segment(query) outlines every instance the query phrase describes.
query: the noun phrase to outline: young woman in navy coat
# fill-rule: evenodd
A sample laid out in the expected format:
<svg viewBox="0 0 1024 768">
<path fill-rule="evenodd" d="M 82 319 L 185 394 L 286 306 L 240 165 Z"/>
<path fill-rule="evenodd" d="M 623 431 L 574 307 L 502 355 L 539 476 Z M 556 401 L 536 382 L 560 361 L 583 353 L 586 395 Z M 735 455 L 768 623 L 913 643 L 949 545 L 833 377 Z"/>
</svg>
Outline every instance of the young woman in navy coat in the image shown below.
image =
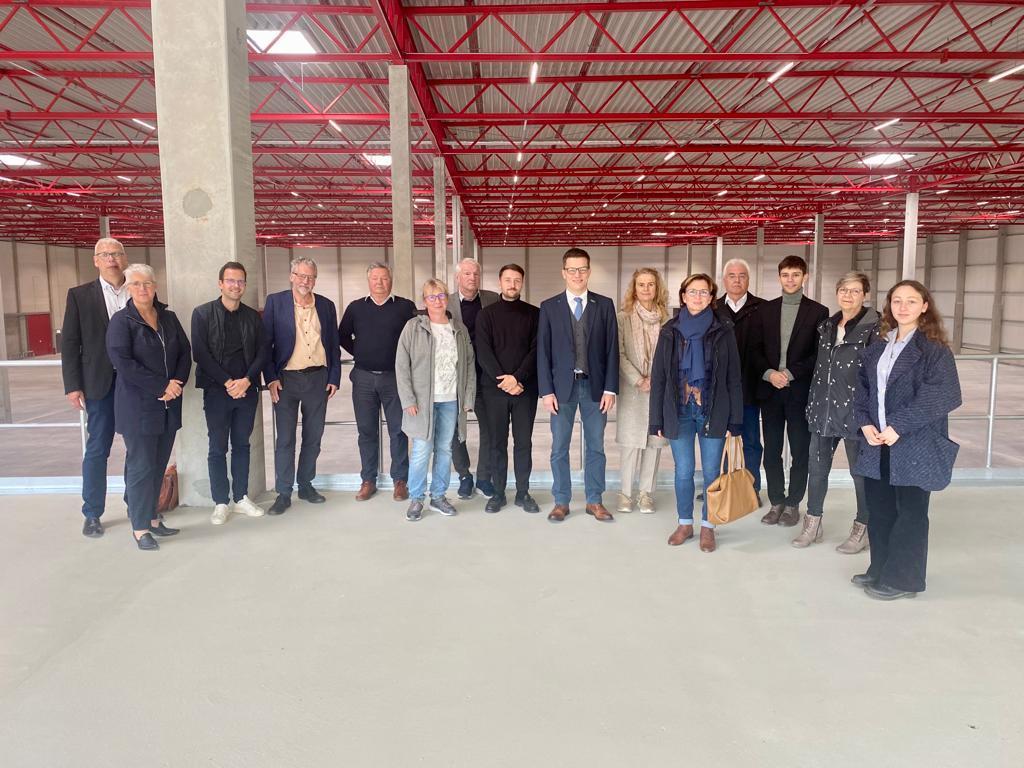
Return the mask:
<svg viewBox="0 0 1024 768">
<path fill-rule="evenodd" d="M 957 368 L 938 312 L 928 288 L 915 280 L 903 280 L 889 290 L 880 326 L 887 343 L 871 345 L 863 352 L 855 403 L 855 418 L 864 438 L 853 473 L 865 476 L 865 494 L 869 512 L 870 566 L 866 573 L 853 576 L 853 583 L 863 587 L 870 597 L 885 600 L 914 597 L 925 589 L 928 542 L 928 510 L 930 493 L 948 486 L 959 446 L 948 438 L 948 415 L 962 403 Z"/>
</svg>

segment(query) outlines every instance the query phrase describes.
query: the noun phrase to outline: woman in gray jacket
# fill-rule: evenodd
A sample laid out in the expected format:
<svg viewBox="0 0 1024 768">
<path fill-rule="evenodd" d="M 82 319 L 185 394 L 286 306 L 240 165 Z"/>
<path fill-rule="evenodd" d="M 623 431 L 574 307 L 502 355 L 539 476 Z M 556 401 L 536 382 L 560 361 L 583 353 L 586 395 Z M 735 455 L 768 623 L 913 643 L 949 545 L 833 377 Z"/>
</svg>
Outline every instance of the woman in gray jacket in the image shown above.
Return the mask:
<svg viewBox="0 0 1024 768">
<path fill-rule="evenodd" d="M 430 509 L 447 516 L 456 515 L 456 510 L 445 496 L 451 477 L 451 445 L 456 428 L 461 441 L 466 437 L 466 412 L 472 408 L 476 389 L 474 357 L 466 326 L 448 315 L 448 290 L 443 282 L 433 278 L 425 282 L 422 292 L 427 312 L 408 320 L 399 339 L 395 365 L 398 393 L 404 410 L 402 430 L 411 441 L 408 486 L 410 502 L 405 519 L 417 522 L 422 516 L 427 480 L 428 464 L 433 453 Z"/>
<path fill-rule="evenodd" d="M 802 531 L 792 542 L 793 547 L 804 548 L 823 539 L 822 514 L 834 454 L 841 439 L 844 444 L 850 468 L 856 463 L 860 444 L 858 429 L 854 416 L 854 396 L 856 391 L 861 352 L 870 344 L 880 340 L 877 311 L 863 305 L 870 293 L 870 280 L 863 272 L 847 272 L 837 283 L 836 290 L 840 311 L 820 323 L 817 330 L 819 339 L 817 358 L 805 413 L 810 427 L 808 507 Z M 867 532 L 868 512 L 865 497 L 863 476 L 852 475 L 856 492 L 857 515 L 849 536 L 836 550 L 842 553 L 853 554 L 869 547 Z"/>
</svg>

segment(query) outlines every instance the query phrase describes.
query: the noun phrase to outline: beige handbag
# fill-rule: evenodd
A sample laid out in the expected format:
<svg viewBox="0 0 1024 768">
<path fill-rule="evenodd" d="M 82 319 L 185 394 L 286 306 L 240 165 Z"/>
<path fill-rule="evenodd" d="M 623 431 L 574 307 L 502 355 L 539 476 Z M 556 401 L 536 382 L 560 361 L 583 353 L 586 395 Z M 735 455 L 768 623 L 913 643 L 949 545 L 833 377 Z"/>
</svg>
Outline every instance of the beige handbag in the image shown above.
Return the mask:
<svg viewBox="0 0 1024 768">
<path fill-rule="evenodd" d="M 720 476 L 705 490 L 709 521 L 716 525 L 721 525 L 732 522 L 749 514 L 759 508 L 753 475 L 744 466 L 742 437 L 732 436 L 726 439 L 720 466 Z M 728 471 L 725 470 L 728 459 Z"/>
</svg>

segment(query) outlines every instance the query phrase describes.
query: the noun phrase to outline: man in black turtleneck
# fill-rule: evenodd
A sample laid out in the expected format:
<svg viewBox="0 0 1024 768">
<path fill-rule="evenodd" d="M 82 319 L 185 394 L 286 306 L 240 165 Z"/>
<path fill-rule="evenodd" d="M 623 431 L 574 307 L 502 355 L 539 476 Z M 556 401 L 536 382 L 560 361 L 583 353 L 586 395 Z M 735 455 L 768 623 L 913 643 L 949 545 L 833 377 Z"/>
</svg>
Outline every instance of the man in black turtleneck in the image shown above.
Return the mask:
<svg viewBox="0 0 1024 768">
<path fill-rule="evenodd" d="M 514 465 L 516 480 L 516 504 L 528 512 L 539 513 L 539 507 L 529 493 L 529 481 L 532 468 L 532 434 L 538 403 L 536 361 L 539 309 L 521 300 L 520 295 L 525 275 L 523 268 L 516 264 L 507 264 L 499 272 L 500 300 L 483 308 L 477 318 L 475 350 L 481 372 L 478 389 L 486 404 L 484 411 L 489 422 L 491 440 L 490 469 L 494 490 L 485 508 L 487 512 L 498 512 L 507 502 L 505 493 L 508 470 L 508 437 L 510 421 L 514 443 Z"/>
<path fill-rule="evenodd" d="M 757 395 L 760 402 L 764 434 L 764 464 L 771 507 L 761 522 L 768 525 L 796 526 L 800 519 L 799 505 L 806 492 L 810 435 L 805 412 L 817 351 L 817 325 L 829 316 L 827 307 L 802 295 L 807 276 L 807 265 L 804 259 L 794 255 L 782 259 L 778 268 L 783 294 L 780 298 L 763 303 L 757 313 L 759 326 L 752 358 L 753 369 L 760 377 Z M 783 448 L 785 435 L 789 440 L 791 463 L 788 495 L 783 468 Z"/>
</svg>

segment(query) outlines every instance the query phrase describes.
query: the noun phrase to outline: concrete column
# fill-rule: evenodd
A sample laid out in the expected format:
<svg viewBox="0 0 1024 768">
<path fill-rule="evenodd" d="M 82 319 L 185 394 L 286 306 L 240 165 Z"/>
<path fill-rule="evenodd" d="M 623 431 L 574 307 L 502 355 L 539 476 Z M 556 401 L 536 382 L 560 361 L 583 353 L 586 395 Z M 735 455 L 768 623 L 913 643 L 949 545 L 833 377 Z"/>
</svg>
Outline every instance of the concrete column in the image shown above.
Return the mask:
<svg viewBox="0 0 1024 768">
<path fill-rule="evenodd" d="M 822 293 L 822 269 L 824 262 L 824 239 L 825 217 L 823 213 L 817 213 L 815 217 L 814 242 L 811 252 L 811 262 L 810 266 L 813 291 L 812 298 L 820 302 Z"/>
<path fill-rule="evenodd" d="M 413 206 L 412 193 L 409 80 L 408 67 L 404 65 L 388 65 L 389 95 L 392 198 L 393 259 L 394 291 L 398 296 L 416 296 L 413 284 L 414 280 L 413 253 L 414 242 L 413 229 Z"/>
<path fill-rule="evenodd" d="M 446 200 L 445 175 L 445 169 L 443 157 L 437 155 L 433 160 L 434 212 L 434 276 L 448 284 L 447 253 Z"/>
<path fill-rule="evenodd" d="M 720 236 L 716 237 L 712 278 L 720 282 L 725 261 L 724 254 L 724 238 Z"/>
<path fill-rule="evenodd" d="M 0 423 L 12 423 L 12 406 L 10 393 L 8 368 L 0 368 Z M 8 360 L 5 313 L 3 285 L 4 280 L 11 279 L 10 275 L 6 275 L 0 269 L 0 360 Z M 12 251 L 15 247 L 12 240 Z"/>
<path fill-rule="evenodd" d="M 963 329 L 965 314 L 965 293 L 968 239 L 968 232 L 964 230 L 959 233 L 957 255 L 953 333 L 953 340 L 952 344 L 954 353 L 960 353 L 962 349 L 963 337 Z"/>
<path fill-rule="evenodd" d="M 919 192 L 909 192 L 906 197 L 902 268 L 900 279 L 916 279 L 917 253 Z"/>
<path fill-rule="evenodd" d="M 756 233 L 756 256 L 754 270 L 756 274 L 752 276 L 751 285 L 754 295 L 760 295 L 761 291 L 761 283 L 765 250 L 765 232 L 763 226 L 758 226 Z"/>
<path fill-rule="evenodd" d="M 1006 256 L 1006 245 L 1007 225 L 1000 225 L 997 230 L 996 258 L 993 291 L 993 306 L 990 327 L 990 352 L 994 354 L 1001 352 L 1002 329 L 1005 297 L 1004 290 L 1004 283 Z"/>
<path fill-rule="evenodd" d="M 873 292 L 870 303 L 872 307 L 881 314 L 883 301 L 878 300 L 879 293 L 878 279 L 880 255 L 880 247 L 877 241 L 871 244 L 871 253 L 870 280 Z"/>
<path fill-rule="evenodd" d="M 932 266 L 934 247 L 934 240 L 933 235 L 928 234 L 925 239 L 925 244 L 922 263 L 923 267 L 923 282 L 926 286 L 930 287 L 932 283 Z"/>
<path fill-rule="evenodd" d="M 101 215 L 99 218 L 99 228 L 100 238 L 107 238 L 111 237 L 110 222 L 110 217 L 106 215 Z"/>
<path fill-rule="evenodd" d="M 226 260 L 238 260 L 246 266 L 250 288 L 244 300 L 251 305 L 256 304 L 262 268 L 255 241 L 255 229 L 245 0 L 153 0 L 151 7 L 165 241 L 167 285 L 158 287 L 187 330 L 193 309 L 217 295 L 217 271 Z M 183 428 L 178 436 L 175 449 L 182 504 L 208 506 L 211 502 L 206 460 L 208 441 L 201 397 L 190 381 L 184 396 Z M 259 495 L 266 487 L 262 414 L 259 410 L 251 442 L 250 495 Z"/>
<path fill-rule="evenodd" d="M 454 268 L 463 257 L 462 244 L 460 200 L 458 196 L 453 194 L 451 198 L 452 213 L 452 273 L 454 276 L 455 269 Z"/>
<path fill-rule="evenodd" d="M 462 258 L 470 258 L 479 261 L 479 254 L 477 242 L 469 221 L 467 217 L 463 214 L 461 218 L 461 224 L 460 229 L 463 234 L 463 254 Z"/>
</svg>

